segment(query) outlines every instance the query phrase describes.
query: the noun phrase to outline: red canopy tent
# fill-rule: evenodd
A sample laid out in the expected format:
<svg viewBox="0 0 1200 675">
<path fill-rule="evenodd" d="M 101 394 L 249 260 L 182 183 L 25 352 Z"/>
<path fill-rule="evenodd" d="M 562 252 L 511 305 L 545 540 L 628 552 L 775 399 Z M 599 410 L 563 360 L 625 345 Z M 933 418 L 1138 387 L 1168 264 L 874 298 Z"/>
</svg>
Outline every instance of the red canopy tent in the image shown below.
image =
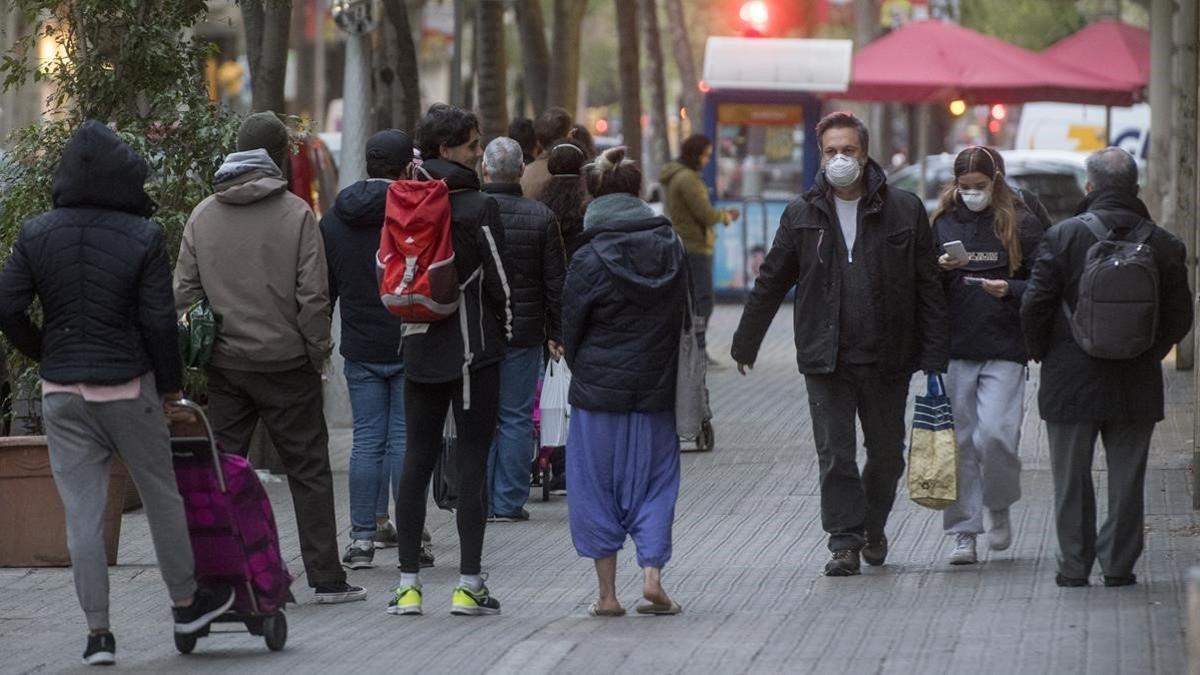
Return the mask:
<svg viewBox="0 0 1200 675">
<path fill-rule="evenodd" d="M 1133 91 L 1137 100 L 1144 100 L 1144 91 L 1149 82 L 1151 62 L 1151 37 L 1149 31 L 1115 20 L 1103 20 L 1090 25 L 1056 43 L 1042 52 L 1043 56 L 1062 64 L 1067 65 L 1096 76 L 1120 83 Z"/>
<path fill-rule="evenodd" d="M 918 103 L 946 102 L 958 98 L 977 103 L 1047 101 L 1120 106 L 1133 104 L 1134 93 L 1128 83 L 1119 82 L 1100 74 L 1087 71 L 940 19 L 911 22 L 866 46 L 854 56 L 851 85 L 847 93 L 832 95 L 839 99 Z"/>
</svg>

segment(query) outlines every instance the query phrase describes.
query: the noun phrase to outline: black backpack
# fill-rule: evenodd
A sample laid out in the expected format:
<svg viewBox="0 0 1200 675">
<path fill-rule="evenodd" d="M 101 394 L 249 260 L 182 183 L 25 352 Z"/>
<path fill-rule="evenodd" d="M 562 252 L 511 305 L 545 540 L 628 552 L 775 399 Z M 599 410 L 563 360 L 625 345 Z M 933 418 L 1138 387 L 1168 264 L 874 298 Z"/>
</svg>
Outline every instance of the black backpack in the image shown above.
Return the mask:
<svg viewBox="0 0 1200 675">
<path fill-rule="evenodd" d="M 1132 359 L 1146 352 L 1154 343 L 1157 331 L 1159 312 L 1159 276 L 1152 249 L 1146 242 L 1153 232 L 1154 224 L 1143 219 L 1121 239 L 1091 212 L 1078 216 L 1098 241 L 1089 248 L 1079 283 L 1078 294 L 1074 312 L 1063 301 L 1063 308 L 1074 338 L 1084 352 L 1095 358 L 1118 360 Z"/>
</svg>

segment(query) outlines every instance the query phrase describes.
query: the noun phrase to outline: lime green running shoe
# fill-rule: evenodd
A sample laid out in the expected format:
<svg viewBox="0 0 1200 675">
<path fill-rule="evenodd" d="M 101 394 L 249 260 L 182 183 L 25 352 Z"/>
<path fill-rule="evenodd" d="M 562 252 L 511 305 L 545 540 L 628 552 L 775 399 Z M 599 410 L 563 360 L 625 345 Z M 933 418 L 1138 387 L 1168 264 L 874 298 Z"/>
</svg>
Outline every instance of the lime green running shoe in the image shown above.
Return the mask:
<svg viewBox="0 0 1200 675">
<path fill-rule="evenodd" d="M 387 613 L 395 615 L 422 615 L 422 591 L 420 585 L 410 585 L 395 589 L 393 598 L 388 602 Z"/>
<path fill-rule="evenodd" d="M 485 584 L 478 592 L 464 586 L 459 586 L 453 592 L 451 614 L 458 615 L 490 615 L 501 614 L 500 601 L 491 596 Z"/>
</svg>

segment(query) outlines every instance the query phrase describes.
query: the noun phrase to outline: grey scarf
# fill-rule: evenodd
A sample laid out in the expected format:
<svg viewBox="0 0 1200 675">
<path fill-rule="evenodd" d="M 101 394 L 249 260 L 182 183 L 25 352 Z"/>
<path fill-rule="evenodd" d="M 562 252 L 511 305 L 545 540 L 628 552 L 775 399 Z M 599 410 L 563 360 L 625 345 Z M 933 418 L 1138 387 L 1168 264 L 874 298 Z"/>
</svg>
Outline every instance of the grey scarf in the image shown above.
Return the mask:
<svg viewBox="0 0 1200 675">
<path fill-rule="evenodd" d="M 260 172 L 272 177 L 282 177 L 282 173 L 265 149 L 256 149 L 247 151 L 235 152 L 227 155 L 223 163 L 216 173 L 214 179 L 217 184 L 228 182 L 251 172 Z"/>
</svg>

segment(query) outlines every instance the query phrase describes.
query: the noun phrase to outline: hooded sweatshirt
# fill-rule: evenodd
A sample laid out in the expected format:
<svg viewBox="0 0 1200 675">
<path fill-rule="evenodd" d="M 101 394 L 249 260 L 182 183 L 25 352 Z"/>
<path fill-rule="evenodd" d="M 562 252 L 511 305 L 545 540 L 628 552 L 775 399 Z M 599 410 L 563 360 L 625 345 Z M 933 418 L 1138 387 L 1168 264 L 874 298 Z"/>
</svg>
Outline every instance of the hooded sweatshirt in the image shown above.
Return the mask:
<svg viewBox="0 0 1200 675">
<path fill-rule="evenodd" d="M 664 212 L 683 241 L 687 252 L 709 256 L 713 255 L 716 236 L 715 224 L 723 222 L 724 213 L 712 206 L 707 189 L 699 173 L 676 160 L 665 164 L 660 173 L 660 182 L 664 189 Z"/>
<path fill-rule="evenodd" d="M 348 360 L 370 363 L 394 363 L 402 360 L 400 349 L 402 321 L 387 311 L 381 302 L 376 273 L 376 259 L 385 212 L 387 193 L 391 181 L 384 179 L 370 179 L 355 183 L 340 192 L 332 208 L 322 216 L 320 224 L 329 272 L 330 305 L 340 303 L 341 338 L 339 352 Z"/>
<path fill-rule="evenodd" d="M 684 253 L 667 219 L 651 215 L 629 219 L 600 220 L 596 217 L 613 207 L 632 203 L 609 196 L 596 199 L 587 211 L 591 219 L 581 238 L 581 245 L 571 262 L 564 287 L 562 317 L 566 357 L 572 370 L 569 403 L 582 409 L 615 412 L 654 412 L 674 410 L 678 349 L 687 293 Z"/>
<path fill-rule="evenodd" d="M 105 125 L 92 121 L 85 122 L 65 147 L 54 176 L 53 193 L 54 208 L 25 222 L 0 277 L 0 328 L 16 349 L 40 363 L 40 374 L 46 381 L 61 384 L 117 385 L 153 370 L 159 393 L 179 391 L 182 372 L 170 286 L 170 268 L 162 229 L 148 218 L 156 209 L 142 187 L 148 174 L 146 162 Z M 27 311 L 37 295 L 44 319 L 39 327 L 32 322 Z"/>
<path fill-rule="evenodd" d="M 278 372 L 303 367 L 320 370 L 332 349 L 327 267 L 321 235 L 314 215 L 304 200 L 288 192 L 285 180 L 264 149 L 231 154 L 217 173 L 216 192 L 196 206 L 186 224 L 175 270 L 175 304 L 180 313 L 205 296 L 221 321 L 210 363 L 214 367 L 253 372 Z"/>
</svg>

